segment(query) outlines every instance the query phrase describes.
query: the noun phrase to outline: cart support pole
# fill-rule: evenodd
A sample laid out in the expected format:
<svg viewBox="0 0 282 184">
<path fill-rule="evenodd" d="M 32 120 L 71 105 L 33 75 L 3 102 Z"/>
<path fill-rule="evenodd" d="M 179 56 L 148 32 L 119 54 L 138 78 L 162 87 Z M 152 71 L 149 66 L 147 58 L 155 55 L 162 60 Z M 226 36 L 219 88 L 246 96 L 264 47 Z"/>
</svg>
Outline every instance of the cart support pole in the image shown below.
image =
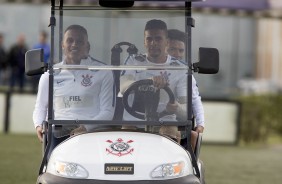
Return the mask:
<svg viewBox="0 0 282 184">
<path fill-rule="evenodd" d="M 51 42 L 50 59 L 48 67 L 49 71 L 49 91 L 53 91 L 53 73 L 54 55 L 54 27 L 56 26 L 55 11 L 55 0 L 51 0 L 51 14 L 49 27 L 51 27 Z M 47 137 L 47 145 L 42 145 L 47 147 L 43 150 L 45 150 L 44 154 L 39 171 L 39 175 L 41 175 L 43 172 L 44 166 L 46 165 L 47 161 L 47 159 L 51 144 L 52 128 L 53 127 L 48 124 Z M 48 122 L 53 119 L 53 95 L 49 93 L 48 98 L 49 103 L 48 104 Z"/>
<path fill-rule="evenodd" d="M 191 68 L 192 64 L 191 58 L 192 54 L 192 27 L 194 27 L 194 20 L 192 17 L 192 2 L 185 2 L 185 20 L 186 22 L 185 27 L 187 35 L 188 33 L 186 40 L 186 50 L 185 54 L 187 62 L 188 67 L 189 66 L 187 78 L 188 85 L 187 88 L 187 108 L 188 120 L 191 124 L 189 127 L 188 125 L 186 129 L 187 135 L 187 149 L 191 154 L 192 164 L 194 168 L 195 172 L 195 174 L 199 179 L 200 177 L 200 172 L 197 163 L 196 158 L 191 145 L 191 130 L 193 129 L 192 124 L 193 115 L 192 112 L 192 66 Z"/>
</svg>

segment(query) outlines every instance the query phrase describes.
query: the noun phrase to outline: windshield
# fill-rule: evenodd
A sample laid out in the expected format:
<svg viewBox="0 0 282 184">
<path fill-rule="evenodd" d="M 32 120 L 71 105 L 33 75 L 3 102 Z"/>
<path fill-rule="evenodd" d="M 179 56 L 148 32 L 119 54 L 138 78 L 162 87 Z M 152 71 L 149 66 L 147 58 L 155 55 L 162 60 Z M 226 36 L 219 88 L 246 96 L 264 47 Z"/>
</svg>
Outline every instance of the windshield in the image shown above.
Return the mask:
<svg viewBox="0 0 282 184">
<path fill-rule="evenodd" d="M 167 25 L 167 29 L 178 29 L 185 32 L 185 11 L 179 7 L 171 10 L 158 10 L 154 9 L 144 10 L 125 10 L 89 8 L 80 8 L 70 7 L 63 10 L 64 11 L 56 10 L 56 22 L 54 38 L 55 42 L 55 57 L 54 62 L 56 63 L 61 62 L 64 55 L 62 48 L 62 44 L 63 34 L 70 25 L 80 25 L 85 28 L 88 34 L 88 41 L 90 45 L 89 51 L 89 55 L 102 61 L 106 64 L 111 64 L 111 50 L 115 44 L 122 42 L 129 42 L 135 45 L 138 49 L 138 53 L 144 53 L 147 51 L 144 47 L 144 31 L 146 22 L 152 19 L 159 19 L 164 21 Z M 122 55 L 121 61 L 127 57 L 126 47 Z M 62 14 L 60 19 L 60 13 Z"/>
<path fill-rule="evenodd" d="M 73 120 L 77 121 L 86 120 L 120 120 L 127 124 L 136 121 L 150 121 L 155 122 L 174 121 L 178 122 L 187 120 L 187 75 L 188 69 L 185 57 L 185 39 L 178 42 L 168 38 L 171 29 L 185 32 L 185 11 L 179 7 L 168 10 L 151 9 L 145 10 L 138 9 L 126 10 L 89 8 L 67 7 L 62 11 L 57 8 L 55 13 L 56 23 L 54 34 L 54 54 L 53 65 L 50 63 L 54 73 L 53 88 L 53 110 L 54 120 Z M 177 117 L 175 110 L 167 110 L 167 102 L 182 104 L 182 116 Z"/>
</svg>

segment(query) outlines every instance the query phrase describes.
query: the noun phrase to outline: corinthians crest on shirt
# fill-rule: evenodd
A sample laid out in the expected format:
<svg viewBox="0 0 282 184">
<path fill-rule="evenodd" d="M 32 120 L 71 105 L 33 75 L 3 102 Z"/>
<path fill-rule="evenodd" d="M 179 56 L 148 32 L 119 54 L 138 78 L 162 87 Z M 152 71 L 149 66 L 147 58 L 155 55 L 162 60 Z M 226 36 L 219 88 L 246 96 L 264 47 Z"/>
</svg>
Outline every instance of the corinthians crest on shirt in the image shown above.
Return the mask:
<svg viewBox="0 0 282 184">
<path fill-rule="evenodd" d="M 84 75 L 82 75 L 82 79 L 81 84 L 86 87 L 91 85 L 92 83 L 92 82 L 91 78 L 94 77 L 88 74 Z"/>
</svg>

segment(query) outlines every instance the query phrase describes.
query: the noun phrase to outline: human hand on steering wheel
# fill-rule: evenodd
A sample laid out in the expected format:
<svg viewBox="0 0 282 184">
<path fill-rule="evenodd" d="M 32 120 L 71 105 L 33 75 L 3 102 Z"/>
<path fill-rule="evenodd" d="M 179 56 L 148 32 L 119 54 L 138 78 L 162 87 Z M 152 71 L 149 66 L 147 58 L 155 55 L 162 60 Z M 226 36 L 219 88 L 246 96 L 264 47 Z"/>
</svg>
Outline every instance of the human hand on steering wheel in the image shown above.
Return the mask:
<svg viewBox="0 0 282 184">
<path fill-rule="evenodd" d="M 160 89 L 166 87 L 170 86 L 169 85 L 169 82 L 167 76 L 166 78 L 166 73 L 160 73 L 162 74 L 158 76 L 155 76 L 151 79 L 153 80 L 153 84 L 156 88 Z M 169 114 L 173 114 L 177 111 L 178 105 L 178 104 L 175 100 L 174 103 L 168 102 L 166 108 L 166 113 Z"/>
<path fill-rule="evenodd" d="M 166 106 L 166 109 L 167 113 L 171 114 L 175 114 L 177 110 L 179 103 L 176 101 L 173 103 L 168 102 Z"/>
<path fill-rule="evenodd" d="M 159 90 L 155 90 L 152 86 L 154 83 L 154 78 L 156 83 L 155 84 L 159 87 L 163 87 L 162 89 L 168 94 L 169 98 L 169 103 L 174 104 L 175 102 L 175 98 L 173 93 L 169 87 L 168 88 L 167 83 L 165 80 L 158 76 L 157 76 L 152 79 L 146 79 L 137 81 L 130 85 L 125 91 L 123 95 L 123 103 L 126 111 L 133 116 L 139 119 L 144 119 L 149 116 L 153 116 L 153 118 L 157 117 L 159 118 L 165 115 L 167 115 L 167 112 L 157 112 L 157 108 L 159 103 Z M 129 94 L 134 93 L 138 92 L 137 91 L 142 94 L 143 94 L 141 98 L 144 103 L 145 109 L 145 113 L 147 112 L 147 116 L 146 114 L 139 113 L 134 107 L 129 106 L 128 100 Z"/>
<path fill-rule="evenodd" d="M 169 85 L 168 80 L 164 77 L 161 75 L 157 76 L 152 77 L 154 87 L 158 88 L 159 89 L 163 88 Z"/>
</svg>

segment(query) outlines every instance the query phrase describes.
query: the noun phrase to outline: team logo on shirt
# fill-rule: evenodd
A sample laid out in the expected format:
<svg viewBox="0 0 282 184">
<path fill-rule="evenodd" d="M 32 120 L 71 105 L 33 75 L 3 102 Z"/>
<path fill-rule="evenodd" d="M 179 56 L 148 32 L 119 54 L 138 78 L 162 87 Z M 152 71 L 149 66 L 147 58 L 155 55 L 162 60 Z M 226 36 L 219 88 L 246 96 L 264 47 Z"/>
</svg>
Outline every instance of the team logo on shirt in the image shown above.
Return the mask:
<svg viewBox="0 0 282 184">
<path fill-rule="evenodd" d="M 81 83 L 82 85 L 86 87 L 91 85 L 92 83 L 91 78 L 94 77 L 87 74 L 86 75 L 82 75 L 83 79 Z"/>
<path fill-rule="evenodd" d="M 135 60 L 142 62 L 146 61 L 146 55 L 140 54 L 139 54 L 135 56 Z"/>
<path fill-rule="evenodd" d="M 57 86 L 63 86 L 65 80 L 57 80 L 56 82 Z"/>
<path fill-rule="evenodd" d="M 110 143 L 109 150 L 107 147 L 106 149 L 106 153 L 107 151 L 109 155 L 110 154 L 121 157 L 122 156 L 129 154 L 131 154 L 134 150 L 129 144 L 133 142 L 132 140 L 127 141 L 123 141 L 123 139 L 119 138 L 115 141 L 117 142 L 110 141 L 112 140 L 107 140 L 106 142 Z"/>
</svg>

